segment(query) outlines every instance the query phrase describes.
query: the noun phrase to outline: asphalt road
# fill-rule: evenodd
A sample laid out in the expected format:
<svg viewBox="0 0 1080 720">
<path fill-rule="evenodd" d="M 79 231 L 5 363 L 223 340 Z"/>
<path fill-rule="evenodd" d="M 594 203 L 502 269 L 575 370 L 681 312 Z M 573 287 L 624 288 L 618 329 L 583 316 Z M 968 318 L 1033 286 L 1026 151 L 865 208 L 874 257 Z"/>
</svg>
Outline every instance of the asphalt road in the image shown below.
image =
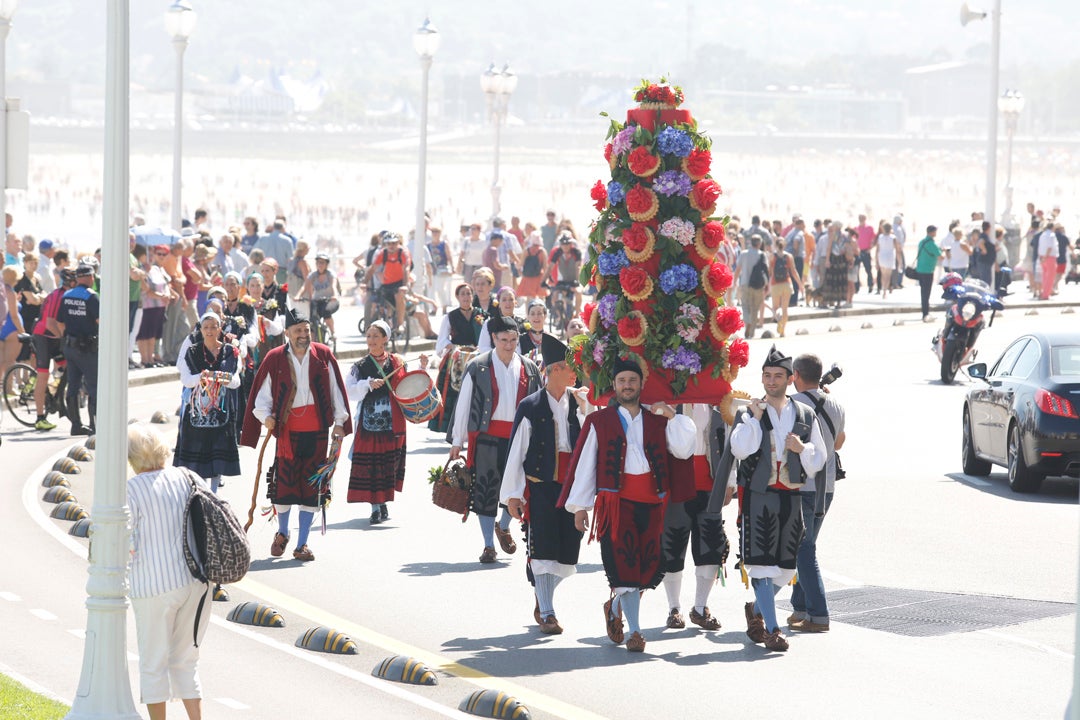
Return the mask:
<svg viewBox="0 0 1080 720">
<path fill-rule="evenodd" d="M 465 523 L 430 504 L 426 469 L 444 461 L 447 445 L 421 427 L 410 427 L 406 491 L 390 506 L 391 522 L 369 527 L 368 508 L 343 502 L 347 465 L 340 466 L 326 536 L 313 535 L 314 564 L 268 558 L 274 527 L 258 521 L 252 530 L 255 561 L 247 578 L 232 589 L 234 602 L 259 598 L 285 615 L 285 629 L 248 628 L 223 620 L 233 603 L 219 603 L 201 657 L 208 718 L 284 718 L 306 712 L 322 718 L 455 716 L 458 702 L 473 690 L 492 686 L 519 697 L 537 718 L 746 717 L 768 712 L 815 718 L 1060 718 L 1071 687 L 1077 571 L 1077 480 L 1048 480 L 1039 496 L 1012 495 L 1000 468 L 986 481 L 960 473 L 960 408 L 967 381 L 943 387 L 928 343 L 936 327 L 906 315 L 798 321 L 810 334 L 785 338 L 779 346 L 789 354 L 813 352 L 844 365 L 845 375 L 833 388 L 848 410 L 848 445 L 842 454 L 849 477 L 842 482 L 818 543 L 835 620 L 829 634 L 792 637 L 788 654 L 770 654 L 748 643 L 740 606 L 751 597 L 734 573 L 709 601 L 724 627 L 718 632 L 662 630 L 667 611 L 663 590 L 647 593 L 642 605 L 647 651 L 638 657 L 608 643 L 600 616 L 607 589 L 596 545 L 584 547 L 578 574 L 560 585 L 555 604 L 566 634 L 548 638 L 535 630 L 521 551 L 489 567 L 476 562 L 482 545 L 475 520 Z M 7 549 L 0 573 L 0 640 L 5 668 L 70 702 L 78 683 L 84 623 L 85 541 L 66 539 L 67 524 L 44 517 L 52 506 L 40 502 L 42 463 L 71 444 L 68 438 L 8 433 L 1 452 L 10 470 L 0 489 L 0 540 Z M 1011 310 L 980 337 L 983 359 L 991 360 L 1021 330 L 1076 325 L 1075 316 L 1048 309 L 1033 317 Z M 440 686 L 418 689 L 370 677 L 378 660 L 396 653 L 418 658 L 438 672 Z M 357 640 L 359 655 L 334 657 L 293 648 L 297 636 L 313 625 L 335 627 Z M 180 390 L 174 383 L 131 388 L 131 416 L 146 419 L 156 410 L 174 411 Z M 249 504 L 255 452 L 243 449 L 244 477 L 228 480 L 223 492 L 242 516 Z M 758 394 L 757 372 L 771 341 L 754 340 L 750 365 L 735 387 Z M 93 463 L 73 479 L 73 492 L 90 505 Z M 692 601 L 692 578 L 686 578 L 683 605 Z M 132 623 L 127 644 L 135 652 Z"/>
</svg>

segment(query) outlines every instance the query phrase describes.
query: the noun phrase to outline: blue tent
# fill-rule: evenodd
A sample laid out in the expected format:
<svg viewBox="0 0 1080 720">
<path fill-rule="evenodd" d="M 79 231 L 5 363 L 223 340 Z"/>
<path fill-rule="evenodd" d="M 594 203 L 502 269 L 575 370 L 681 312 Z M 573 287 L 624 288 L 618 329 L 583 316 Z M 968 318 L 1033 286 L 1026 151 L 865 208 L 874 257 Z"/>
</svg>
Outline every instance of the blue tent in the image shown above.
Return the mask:
<svg viewBox="0 0 1080 720">
<path fill-rule="evenodd" d="M 173 245 L 181 236 L 179 232 L 168 228 L 152 227 L 143 225 L 132 228 L 137 243 L 147 247 L 164 244 L 165 245 Z"/>
</svg>

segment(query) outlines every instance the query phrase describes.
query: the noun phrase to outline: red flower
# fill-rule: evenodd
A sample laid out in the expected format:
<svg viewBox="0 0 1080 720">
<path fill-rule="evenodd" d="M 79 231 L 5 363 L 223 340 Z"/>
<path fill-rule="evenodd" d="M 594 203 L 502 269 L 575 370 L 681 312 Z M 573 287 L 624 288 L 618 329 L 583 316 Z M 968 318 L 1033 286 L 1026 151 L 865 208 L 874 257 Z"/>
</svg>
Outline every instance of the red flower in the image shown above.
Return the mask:
<svg viewBox="0 0 1080 720">
<path fill-rule="evenodd" d="M 660 159 L 651 153 L 647 147 L 643 146 L 639 146 L 630 153 L 627 159 L 627 166 L 634 174 L 643 177 L 649 177 L 656 173 L 660 166 Z"/>
<path fill-rule="evenodd" d="M 594 203 L 594 207 L 601 212 L 607 207 L 607 193 L 606 188 L 601 180 L 597 180 L 597 181 L 591 190 L 590 195 Z"/>
<path fill-rule="evenodd" d="M 702 226 L 702 241 L 707 248 L 714 250 L 719 247 L 725 238 L 725 227 L 721 222 L 711 221 Z"/>
<path fill-rule="evenodd" d="M 720 293 L 726 292 L 731 286 L 733 282 L 733 274 L 730 268 L 724 262 L 713 262 L 708 270 L 708 282 L 713 290 Z"/>
<path fill-rule="evenodd" d="M 639 184 L 627 191 L 625 200 L 626 208 L 631 217 L 642 222 L 650 220 L 654 217 L 659 206 L 658 199 L 653 191 Z"/>
<path fill-rule="evenodd" d="M 574 363 L 576 367 L 580 368 L 584 366 L 583 357 L 583 345 L 578 345 L 573 355 L 574 359 Z"/>
<path fill-rule="evenodd" d="M 613 152 L 613 147 L 612 143 L 606 143 L 604 150 L 604 159 L 610 162 L 611 157 Z"/>
<path fill-rule="evenodd" d="M 622 242 L 627 249 L 635 253 L 639 253 L 647 246 L 649 239 L 645 225 L 640 223 L 633 223 L 630 227 L 624 230 L 621 237 Z"/>
<path fill-rule="evenodd" d="M 716 309 L 716 327 L 729 336 L 745 326 L 742 319 L 741 314 L 737 308 L 728 306 L 724 306 Z"/>
<path fill-rule="evenodd" d="M 619 335 L 625 338 L 636 338 L 641 334 L 642 330 L 641 319 L 635 316 L 626 316 L 618 321 L 617 325 Z"/>
<path fill-rule="evenodd" d="M 675 94 L 669 86 L 662 86 L 660 89 L 660 98 L 663 103 L 674 105 L 676 101 Z"/>
<path fill-rule="evenodd" d="M 623 289 L 625 294 L 630 297 L 639 295 L 645 291 L 649 283 L 649 277 L 647 272 L 642 268 L 635 266 L 621 268 L 619 275 L 620 284 Z"/>
<path fill-rule="evenodd" d="M 280 288 L 283 293 L 288 293 L 288 283 L 284 283 Z"/>
<path fill-rule="evenodd" d="M 703 179 L 693 185 L 691 197 L 695 208 L 703 211 L 714 207 L 718 198 L 722 192 L 720 185 L 711 179 Z"/>
<path fill-rule="evenodd" d="M 701 180 L 709 173 L 711 166 L 711 152 L 707 150 L 701 150 L 695 149 L 684 159 L 682 164 L 685 172 L 695 181 Z"/>
<path fill-rule="evenodd" d="M 728 358 L 729 364 L 739 367 L 746 367 L 749 360 L 749 347 L 747 342 L 740 338 L 736 338 L 729 343 L 728 352 Z"/>
<path fill-rule="evenodd" d="M 591 316 L 596 307 L 597 303 L 593 302 L 585 304 L 582 310 L 581 317 L 587 327 L 590 322 Z"/>
</svg>

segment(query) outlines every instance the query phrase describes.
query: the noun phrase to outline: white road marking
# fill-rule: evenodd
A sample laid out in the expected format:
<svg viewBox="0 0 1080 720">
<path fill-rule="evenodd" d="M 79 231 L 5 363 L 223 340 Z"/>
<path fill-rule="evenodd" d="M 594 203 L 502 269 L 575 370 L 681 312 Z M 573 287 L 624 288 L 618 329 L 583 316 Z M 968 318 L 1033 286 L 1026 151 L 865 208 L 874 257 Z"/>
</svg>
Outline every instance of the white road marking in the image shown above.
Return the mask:
<svg viewBox="0 0 1080 720">
<path fill-rule="evenodd" d="M 16 594 L 11 592 L 0 592 L 0 599 L 10 602 L 17 602 L 21 601 L 21 597 Z"/>
<path fill-rule="evenodd" d="M 85 629 L 79 628 L 74 629 L 69 629 L 67 632 L 77 638 L 85 640 Z"/>
<path fill-rule="evenodd" d="M 231 698 L 213 698 L 214 701 L 227 707 L 234 710 L 251 710 L 250 706 L 244 704 Z"/>
<path fill-rule="evenodd" d="M 969 484 L 980 487 L 987 487 L 992 485 L 992 483 L 983 479 L 967 475 L 958 475 L 958 478 L 962 481 Z"/>
<path fill-rule="evenodd" d="M 998 639 L 1023 645 L 1049 654 L 1056 655 L 1069 660 L 1074 660 L 1074 655 L 1041 643 L 1016 636 L 1013 636 L 991 630 L 984 629 L 976 632 Z"/>
<path fill-rule="evenodd" d="M 42 620 L 49 621 L 57 620 L 59 618 L 52 613 L 46 610 L 42 609 L 31 609 L 30 613 Z"/>
</svg>

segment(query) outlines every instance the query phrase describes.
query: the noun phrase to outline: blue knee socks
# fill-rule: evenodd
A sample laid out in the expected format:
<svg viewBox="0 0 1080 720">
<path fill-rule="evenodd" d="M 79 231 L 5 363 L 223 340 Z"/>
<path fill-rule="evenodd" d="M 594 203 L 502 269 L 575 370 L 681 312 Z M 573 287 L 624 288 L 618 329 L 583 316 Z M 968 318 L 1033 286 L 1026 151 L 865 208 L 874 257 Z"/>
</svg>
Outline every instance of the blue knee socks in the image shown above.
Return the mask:
<svg viewBox="0 0 1080 720">
<path fill-rule="evenodd" d="M 299 548 L 307 544 L 309 533 L 316 513 L 311 512 L 301 511 L 299 514 L 299 530 L 296 547 Z"/>
<path fill-rule="evenodd" d="M 639 616 L 640 608 L 640 593 L 636 589 L 619 595 L 622 609 L 625 616 L 628 628 L 630 633 L 640 632 Z"/>
<path fill-rule="evenodd" d="M 505 531 L 509 528 L 512 518 L 507 508 L 502 508 L 501 513 L 499 520 L 499 527 Z"/>
<path fill-rule="evenodd" d="M 775 592 L 772 578 L 753 578 L 752 583 L 756 599 L 755 608 L 762 615 L 765 625 L 766 631 L 773 632 L 779 628 L 775 608 Z"/>
<path fill-rule="evenodd" d="M 558 576 L 548 573 L 534 575 L 535 591 L 539 606 L 540 615 L 543 618 L 549 615 L 554 614 L 553 601 L 554 592 L 560 578 Z"/>
<path fill-rule="evenodd" d="M 211 478 L 211 491 L 215 494 L 217 494 L 220 485 L 221 475 L 216 475 Z"/>
<path fill-rule="evenodd" d="M 481 515 L 477 515 L 484 540 L 484 547 L 494 547 L 495 543 L 494 538 L 495 518 Z"/>
<path fill-rule="evenodd" d="M 291 511 L 278 512 L 278 532 L 284 536 L 289 537 L 289 519 Z"/>
</svg>

